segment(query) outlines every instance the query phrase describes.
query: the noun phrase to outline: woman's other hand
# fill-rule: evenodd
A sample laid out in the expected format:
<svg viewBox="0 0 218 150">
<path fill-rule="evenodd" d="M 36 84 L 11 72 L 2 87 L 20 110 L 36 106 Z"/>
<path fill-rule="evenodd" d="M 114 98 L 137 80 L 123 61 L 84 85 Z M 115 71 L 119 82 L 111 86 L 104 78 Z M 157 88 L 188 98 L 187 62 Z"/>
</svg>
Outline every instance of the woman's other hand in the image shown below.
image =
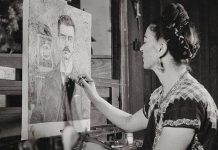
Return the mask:
<svg viewBox="0 0 218 150">
<path fill-rule="evenodd" d="M 63 131 L 62 135 L 62 139 L 64 150 L 70 150 L 75 146 L 79 139 L 79 135 L 75 129 L 75 128 L 71 126 L 67 126 Z"/>
</svg>

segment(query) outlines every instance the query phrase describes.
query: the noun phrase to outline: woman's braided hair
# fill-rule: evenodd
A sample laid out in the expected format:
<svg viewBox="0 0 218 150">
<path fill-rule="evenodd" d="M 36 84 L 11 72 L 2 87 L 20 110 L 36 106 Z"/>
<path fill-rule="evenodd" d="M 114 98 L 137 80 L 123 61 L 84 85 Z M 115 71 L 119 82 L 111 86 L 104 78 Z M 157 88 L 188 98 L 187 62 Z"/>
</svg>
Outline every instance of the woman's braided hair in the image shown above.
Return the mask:
<svg viewBox="0 0 218 150">
<path fill-rule="evenodd" d="M 200 48 L 198 35 L 194 26 L 190 21 L 189 17 L 186 10 L 184 8 L 181 4 L 178 4 L 172 3 L 167 6 L 163 12 L 159 21 L 159 22 L 155 24 L 157 25 L 155 30 L 156 34 L 156 38 L 158 39 L 162 36 L 167 42 L 168 51 L 169 51 L 176 61 L 177 62 L 182 62 L 182 60 L 189 60 L 195 57 L 196 54 L 199 48 Z"/>
</svg>

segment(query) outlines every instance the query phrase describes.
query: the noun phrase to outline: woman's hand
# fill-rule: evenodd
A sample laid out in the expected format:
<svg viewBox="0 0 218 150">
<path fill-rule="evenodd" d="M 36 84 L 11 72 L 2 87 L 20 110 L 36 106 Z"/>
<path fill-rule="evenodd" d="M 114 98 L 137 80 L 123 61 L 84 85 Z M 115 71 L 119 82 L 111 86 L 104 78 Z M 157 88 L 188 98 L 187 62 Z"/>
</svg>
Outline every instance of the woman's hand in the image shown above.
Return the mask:
<svg viewBox="0 0 218 150">
<path fill-rule="evenodd" d="M 87 75 L 80 75 L 79 77 L 78 84 L 82 87 L 83 87 L 84 90 L 91 101 L 94 100 L 99 97 L 99 95 L 96 89 L 95 84 L 93 79 Z"/>
<path fill-rule="evenodd" d="M 62 139 L 64 150 L 70 150 L 75 146 L 79 139 L 79 135 L 73 126 L 67 126 L 63 131 L 62 135 Z"/>
</svg>

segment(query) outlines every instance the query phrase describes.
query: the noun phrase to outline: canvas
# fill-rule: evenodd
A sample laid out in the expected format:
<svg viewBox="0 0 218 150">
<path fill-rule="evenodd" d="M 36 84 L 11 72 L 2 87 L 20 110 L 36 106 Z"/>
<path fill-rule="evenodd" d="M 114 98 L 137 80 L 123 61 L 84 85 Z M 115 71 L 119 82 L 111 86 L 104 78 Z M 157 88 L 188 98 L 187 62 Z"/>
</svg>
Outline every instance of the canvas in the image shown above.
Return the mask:
<svg viewBox="0 0 218 150">
<path fill-rule="evenodd" d="M 75 127 L 77 131 L 85 131 L 90 129 L 90 102 L 82 88 L 77 83 L 79 74 L 91 74 L 91 15 L 83 11 L 70 6 L 63 0 L 26 0 L 24 3 L 24 10 L 23 27 L 24 31 L 23 35 L 24 39 L 23 43 L 24 47 L 23 56 L 23 84 L 22 125 L 22 139 L 46 137 L 60 135 L 63 128 L 67 125 L 71 125 Z"/>
</svg>

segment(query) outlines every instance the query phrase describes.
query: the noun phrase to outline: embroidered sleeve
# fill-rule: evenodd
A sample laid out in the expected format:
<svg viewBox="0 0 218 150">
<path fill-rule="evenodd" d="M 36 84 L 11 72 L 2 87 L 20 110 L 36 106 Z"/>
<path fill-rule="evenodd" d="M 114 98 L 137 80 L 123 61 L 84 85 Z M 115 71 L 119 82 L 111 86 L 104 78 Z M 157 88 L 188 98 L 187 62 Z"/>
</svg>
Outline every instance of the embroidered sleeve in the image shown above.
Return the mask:
<svg viewBox="0 0 218 150">
<path fill-rule="evenodd" d="M 164 114 L 163 125 L 165 127 L 179 127 L 192 128 L 198 130 L 200 129 L 202 121 L 203 120 L 205 115 L 205 111 L 202 103 L 192 99 L 188 98 L 184 100 L 185 99 L 181 98 L 175 100 L 174 103 L 170 104 L 166 110 L 166 113 Z"/>
<path fill-rule="evenodd" d="M 144 116 L 148 119 L 150 118 L 151 112 L 156 104 L 160 96 L 160 95 L 162 88 L 161 86 L 156 89 L 154 91 L 151 95 L 148 103 L 144 104 L 143 108 L 143 112 Z"/>
</svg>

